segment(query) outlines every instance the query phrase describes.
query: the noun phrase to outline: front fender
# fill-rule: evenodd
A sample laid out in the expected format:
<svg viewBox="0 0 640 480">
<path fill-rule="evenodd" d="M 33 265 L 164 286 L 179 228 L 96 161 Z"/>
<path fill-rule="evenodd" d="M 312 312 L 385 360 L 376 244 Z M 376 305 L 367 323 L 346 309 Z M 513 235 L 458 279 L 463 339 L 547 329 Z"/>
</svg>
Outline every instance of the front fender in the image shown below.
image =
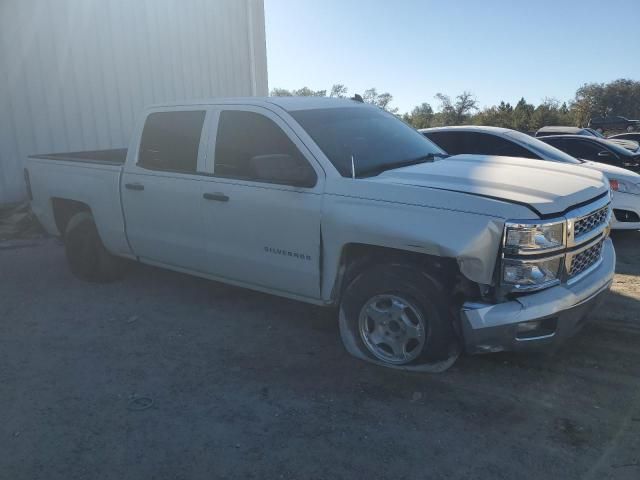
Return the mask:
<svg viewBox="0 0 640 480">
<path fill-rule="evenodd" d="M 471 281 L 482 284 L 491 284 L 503 231 L 504 219 L 493 216 L 438 208 L 340 196 L 328 195 L 326 201 L 322 224 L 323 252 L 323 265 L 322 296 L 325 301 L 330 300 L 339 271 L 341 254 L 346 245 L 354 243 L 383 247 L 447 258 L 455 259 L 462 274 Z"/>
</svg>

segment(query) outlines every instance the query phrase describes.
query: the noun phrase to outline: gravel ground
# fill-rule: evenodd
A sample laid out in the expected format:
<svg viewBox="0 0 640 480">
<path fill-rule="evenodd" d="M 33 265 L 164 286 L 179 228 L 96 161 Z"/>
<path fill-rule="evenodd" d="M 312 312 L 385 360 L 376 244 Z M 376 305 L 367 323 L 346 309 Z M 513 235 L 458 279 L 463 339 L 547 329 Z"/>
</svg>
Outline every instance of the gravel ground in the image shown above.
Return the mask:
<svg viewBox="0 0 640 480">
<path fill-rule="evenodd" d="M 435 375 L 406 373 L 376 367 L 353 359 L 342 349 L 334 314 L 315 307 L 145 266 L 134 266 L 123 282 L 106 285 L 85 284 L 73 278 L 66 267 L 63 250 L 55 239 L 0 243 L 0 479 L 51 479 L 332 478 L 487 478 L 640 479 L 640 232 L 615 236 L 619 270 L 612 294 L 581 333 L 561 350 L 545 355 L 500 354 L 461 358 L 449 372 Z"/>
</svg>

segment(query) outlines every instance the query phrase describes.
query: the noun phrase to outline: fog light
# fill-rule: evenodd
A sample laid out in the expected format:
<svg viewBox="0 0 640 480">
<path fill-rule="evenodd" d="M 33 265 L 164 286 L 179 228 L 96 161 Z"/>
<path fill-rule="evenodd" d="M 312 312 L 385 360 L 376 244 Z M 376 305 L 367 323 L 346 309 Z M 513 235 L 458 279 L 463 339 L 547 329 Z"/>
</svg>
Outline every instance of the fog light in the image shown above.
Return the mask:
<svg viewBox="0 0 640 480">
<path fill-rule="evenodd" d="M 519 324 L 516 326 L 517 333 L 526 333 L 534 331 L 540 328 L 541 324 L 541 321 L 537 320 L 535 321 L 524 322 Z"/>
<path fill-rule="evenodd" d="M 551 337 L 556 333 L 558 325 L 558 317 L 553 317 L 540 320 L 534 320 L 520 323 L 516 325 L 516 339 L 522 341 L 538 339 L 542 337 Z"/>
</svg>

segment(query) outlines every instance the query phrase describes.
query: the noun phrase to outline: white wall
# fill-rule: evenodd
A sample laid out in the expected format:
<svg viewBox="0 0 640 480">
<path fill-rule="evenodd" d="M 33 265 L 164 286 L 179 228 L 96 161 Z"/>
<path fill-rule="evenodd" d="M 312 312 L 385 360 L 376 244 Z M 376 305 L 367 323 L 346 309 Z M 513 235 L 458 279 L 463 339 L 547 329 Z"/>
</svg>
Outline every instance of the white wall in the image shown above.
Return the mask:
<svg viewBox="0 0 640 480">
<path fill-rule="evenodd" d="M 22 159 L 31 154 L 108 148 L 126 146 L 135 117 L 145 105 L 169 101 L 220 96 L 268 95 L 263 0 L 0 0 L 0 203 L 23 199 Z"/>
</svg>

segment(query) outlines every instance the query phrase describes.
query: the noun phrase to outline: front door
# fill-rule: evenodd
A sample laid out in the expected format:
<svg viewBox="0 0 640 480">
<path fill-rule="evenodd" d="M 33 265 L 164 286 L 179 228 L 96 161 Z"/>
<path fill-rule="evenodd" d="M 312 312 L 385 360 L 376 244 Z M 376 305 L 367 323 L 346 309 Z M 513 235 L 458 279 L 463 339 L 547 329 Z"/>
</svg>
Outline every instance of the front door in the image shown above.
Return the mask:
<svg viewBox="0 0 640 480">
<path fill-rule="evenodd" d="M 211 273 L 233 280 L 312 298 L 320 298 L 320 226 L 322 203 L 323 174 L 310 153 L 280 117 L 262 107 L 227 107 L 217 112 L 212 135 L 213 174 L 204 185 L 203 210 L 207 231 L 208 268 Z M 297 179 L 290 176 L 293 171 L 298 172 Z"/>
</svg>

